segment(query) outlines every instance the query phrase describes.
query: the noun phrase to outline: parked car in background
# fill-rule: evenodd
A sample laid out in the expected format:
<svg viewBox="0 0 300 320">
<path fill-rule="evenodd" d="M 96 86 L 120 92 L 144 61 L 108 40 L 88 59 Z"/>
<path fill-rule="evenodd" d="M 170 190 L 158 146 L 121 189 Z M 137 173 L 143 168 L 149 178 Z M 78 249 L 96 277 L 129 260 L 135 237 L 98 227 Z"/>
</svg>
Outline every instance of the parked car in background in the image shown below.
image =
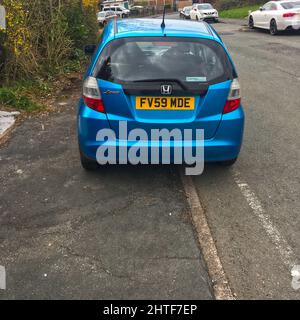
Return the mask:
<svg viewBox="0 0 300 320">
<path fill-rule="evenodd" d="M 259 10 L 251 12 L 249 16 L 248 24 L 250 28 L 260 28 L 269 30 L 271 35 L 276 35 L 280 31 L 292 29 L 300 29 L 300 1 L 285 0 L 287 1 L 271 1 L 262 6 Z"/>
<path fill-rule="evenodd" d="M 130 14 L 135 15 L 137 15 L 143 13 L 144 9 L 144 7 L 143 6 L 139 6 L 138 5 L 130 7 Z"/>
<path fill-rule="evenodd" d="M 194 4 L 191 11 L 190 12 L 190 16 L 192 20 L 212 20 L 216 22 L 218 19 L 219 15 L 217 10 L 209 3 L 204 3 L 200 4 Z"/>
<path fill-rule="evenodd" d="M 99 26 L 105 26 L 110 19 L 112 19 L 117 16 L 114 11 L 102 11 L 97 13 L 97 19 Z"/>
<path fill-rule="evenodd" d="M 192 18 L 190 16 L 190 12 L 192 9 L 192 8 L 190 5 L 189 7 L 185 7 L 181 10 L 179 14 L 180 18 L 184 19 L 188 19 Z"/>
<path fill-rule="evenodd" d="M 105 7 L 104 6 L 103 11 L 111 11 L 115 12 L 116 15 L 121 18 L 125 18 L 129 16 L 130 14 L 130 10 L 120 6 L 111 6 L 109 7 Z"/>
</svg>

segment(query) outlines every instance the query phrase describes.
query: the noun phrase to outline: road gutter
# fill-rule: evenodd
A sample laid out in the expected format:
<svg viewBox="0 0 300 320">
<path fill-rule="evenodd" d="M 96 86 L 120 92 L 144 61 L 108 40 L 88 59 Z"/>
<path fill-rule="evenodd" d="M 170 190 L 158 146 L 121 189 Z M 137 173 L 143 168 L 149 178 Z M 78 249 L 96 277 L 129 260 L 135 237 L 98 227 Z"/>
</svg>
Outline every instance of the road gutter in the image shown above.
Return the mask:
<svg viewBox="0 0 300 320">
<path fill-rule="evenodd" d="M 197 234 L 198 240 L 202 253 L 202 254 L 207 266 L 209 275 L 211 279 L 215 297 L 218 300 L 234 300 L 235 296 L 232 292 L 217 251 L 206 217 L 205 212 L 201 204 L 195 185 L 191 176 L 186 176 L 182 170 L 180 171 L 181 181 L 182 181 L 192 217 L 192 221 Z"/>
</svg>

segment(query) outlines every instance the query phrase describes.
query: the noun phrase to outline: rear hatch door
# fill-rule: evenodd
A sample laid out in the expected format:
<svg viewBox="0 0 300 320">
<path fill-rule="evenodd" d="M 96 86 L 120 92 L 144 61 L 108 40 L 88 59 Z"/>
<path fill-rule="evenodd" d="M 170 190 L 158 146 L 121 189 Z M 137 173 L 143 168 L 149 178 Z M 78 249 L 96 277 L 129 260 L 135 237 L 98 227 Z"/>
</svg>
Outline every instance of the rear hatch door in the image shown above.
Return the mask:
<svg viewBox="0 0 300 320">
<path fill-rule="evenodd" d="M 205 138 L 209 139 L 213 137 L 222 118 L 223 109 L 227 99 L 232 78 L 232 66 L 222 46 L 214 40 L 174 37 L 139 37 L 114 40 L 103 54 L 96 75 L 111 128 L 118 134 L 119 121 L 128 121 L 128 129 L 142 128 L 149 133 L 151 129 L 193 129 L 197 128 L 205 130 Z"/>
</svg>

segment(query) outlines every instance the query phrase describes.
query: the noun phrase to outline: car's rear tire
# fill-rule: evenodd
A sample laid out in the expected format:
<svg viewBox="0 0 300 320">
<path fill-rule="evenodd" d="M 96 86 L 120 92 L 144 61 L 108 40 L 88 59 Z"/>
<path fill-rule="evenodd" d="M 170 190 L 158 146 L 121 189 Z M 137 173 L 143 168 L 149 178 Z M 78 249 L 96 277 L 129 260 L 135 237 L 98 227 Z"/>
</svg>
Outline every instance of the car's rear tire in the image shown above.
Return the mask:
<svg viewBox="0 0 300 320">
<path fill-rule="evenodd" d="M 250 29 L 254 29 L 254 20 L 252 16 L 250 16 L 248 22 L 248 26 Z"/>
<path fill-rule="evenodd" d="M 278 30 L 276 20 L 274 19 L 272 19 L 270 23 L 270 34 L 273 35 L 273 36 L 278 34 Z"/>
<path fill-rule="evenodd" d="M 218 162 L 219 165 L 224 167 L 228 167 L 232 166 L 236 163 L 238 158 L 234 158 L 234 159 L 223 161 Z"/>
<path fill-rule="evenodd" d="M 95 161 L 88 158 L 80 151 L 80 156 L 81 164 L 84 169 L 88 171 L 94 171 L 98 169 L 99 167 L 98 163 Z"/>
</svg>

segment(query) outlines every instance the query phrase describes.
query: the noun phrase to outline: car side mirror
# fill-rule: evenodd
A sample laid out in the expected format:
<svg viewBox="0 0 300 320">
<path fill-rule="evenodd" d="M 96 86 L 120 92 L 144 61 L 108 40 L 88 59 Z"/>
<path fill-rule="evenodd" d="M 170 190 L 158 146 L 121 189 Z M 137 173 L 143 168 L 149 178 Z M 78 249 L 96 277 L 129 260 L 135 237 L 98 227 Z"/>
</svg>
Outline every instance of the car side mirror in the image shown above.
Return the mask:
<svg viewBox="0 0 300 320">
<path fill-rule="evenodd" d="M 262 11 L 263 11 L 263 7 L 260 7 L 259 10 Z"/>
<path fill-rule="evenodd" d="M 86 45 L 84 48 L 85 55 L 90 56 L 91 56 L 95 53 L 96 49 L 96 45 Z"/>
</svg>

